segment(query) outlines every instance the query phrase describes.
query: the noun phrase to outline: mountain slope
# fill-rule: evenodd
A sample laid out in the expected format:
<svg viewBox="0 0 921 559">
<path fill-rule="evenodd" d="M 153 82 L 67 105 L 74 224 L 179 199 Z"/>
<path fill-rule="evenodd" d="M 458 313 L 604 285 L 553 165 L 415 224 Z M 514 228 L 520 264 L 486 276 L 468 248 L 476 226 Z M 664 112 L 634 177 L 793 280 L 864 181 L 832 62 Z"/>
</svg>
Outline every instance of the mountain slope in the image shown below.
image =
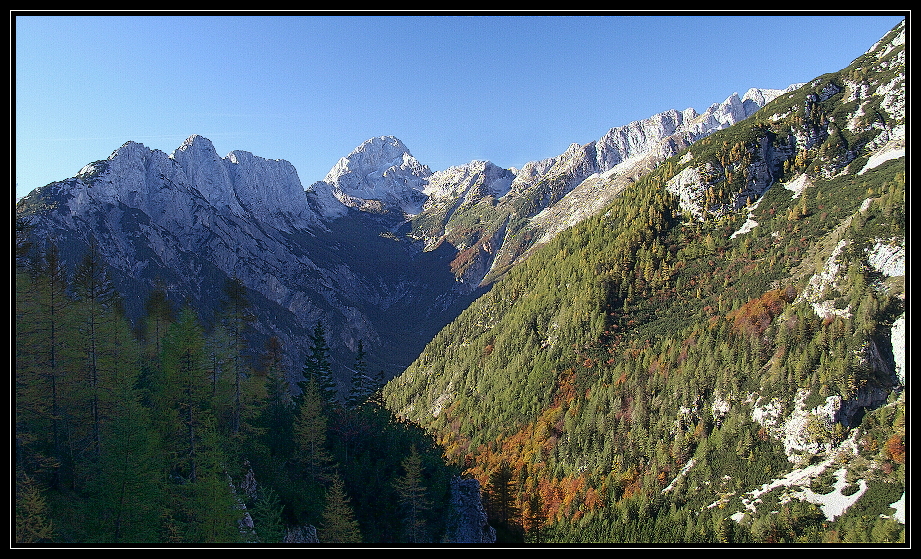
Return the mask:
<svg viewBox="0 0 921 559">
<path fill-rule="evenodd" d="M 368 347 L 369 366 L 393 376 L 416 356 L 425 342 L 457 312 L 453 305 L 469 302 L 471 295 L 458 292 L 448 266 L 454 255 L 449 249 L 428 252 L 388 234 L 393 219 L 353 210 L 334 198 L 335 219 L 331 219 L 314 191 L 306 194 L 294 168 L 287 161 L 267 160 L 239 150 L 219 158 L 209 140 L 193 135 L 171 155 L 129 141 L 107 159 L 87 165 L 76 177 L 39 188 L 17 204 L 17 213 L 29 222 L 36 237 L 35 250 L 39 255 L 51 241 L 60 248 L 65 265 L 73 270 L 91 243 L 96 244 L 132 320 L 143 314 L 145 302 L 156 283 L 162 282 L 174 306 L 191 303 L 207 325 L 218 309 L 223 288 L 231 277 L 242 280 L 257 317 L 251 345 L 259 348 L 270 335 L 278 337 L 286 349 L 287 367 L 292 380 L 298 379 L 308 333 L 319 320 L 326 324 L 341 383 L 345 387 L 359 339 Z"/>
<path fill-rule="evenodd" d="M 623 185 L 648 171 L 664 156 L 706 134 L 745 117 L 779 90 L 752 90 L 741 99 L 736 94 L 702 114 L 672 111 L 613 130 L 597 142 L 572 148 L 557 158 L 529 163 L 521 170 L 501 169 L 488 162 L 474 162 L 435 173 L 415 159 L 400 140 L 388 135 L 367 140 L 334 165 L 325 178 L 304 189 L 292 164 L 236 150 L 221 158 L 208 139 L 194 134 L 170 155 L 129 141 L 106 159 L 89 164 L 75 177 L 39 188 L 17 204 L 17 214 L 27 219 L 38 237 L 37 254 L 52 240 L 60 247 L 66 267 L 73 270 L 91 243 L 96 243 L 132 319 L 138 319 L 155 284 L 161 281 L 175 307 L 190 302 L 207 324 L 221 305 L 218 295 L 232 277 L 242 280 L 257 317 L 251 343 L 258 348 L 272 335 L 281 340 L 290 377 L 298 378 L 307 335 L 317 321 L 326 322 L 341 387 L 344 391 L 359 340 L 368 351 L 369 365 L 389 377 L 403 370 L 438 330 L 481 292 L 481 287 L 522 259 L 528 249 L 590 214 L 618 194 Z M 597 182 L 599 170 L 616 174 L 619 183 Z"/>
<path fill-rule="evenodd" d="M 423 207 L 422 213 L 412 218 L 412 237 L 426 240 L 426 246 L 435 246 L 440 242 L 448 242 L 462 250 L 452 269 L 460 280 L 471 285 L 488 284 L 523 258 L 535 246 L 542 244 L 564 229 L 593 214 L 619 194 L 623 187 L 654 168 L 660 161 L 715 131 L 747 118 L 766 102 L 796 86 L 783 90 L 752 89 L 741 98 L 735 93 L 721 103 L 715 103 L 700 115 L 690 108 L 682 112 L 671 110 L 611 130 L 598 140 L 584 145 L 572 144 L 567 151 L 556 157 L 527 163 L 519 170 L 509 170 L 514 174 L 511 183 L 470 196 L 465 191 L 459 195 L 443 188 L 436 188 Z"/>
<path fill-rule="evenodd" d="M 748 119 L 690 145 L 635 182 L 621 187 L 621 194 L 599 214 L 560 234 L 515 267 L 437 336 L 411 367 L 385 387 L 385 399 L 392 410 L 430 429 L 444 444 L 449 455 L 485 484 L 502 463 L 510 466 L 518 483 L 518 505 L 527 512 L 534 492 L 559 541 L 629 542 L 895 541 L 899 536 L 897 503 L 905 488 L 905 440 L 904 339 L 906 304 L 903 261 L 905 249 L 904 23 L 844 70 L 826 75 L 776 98 Z M 829 505 L 835 498 L 851 508 Z"/>
</svg>

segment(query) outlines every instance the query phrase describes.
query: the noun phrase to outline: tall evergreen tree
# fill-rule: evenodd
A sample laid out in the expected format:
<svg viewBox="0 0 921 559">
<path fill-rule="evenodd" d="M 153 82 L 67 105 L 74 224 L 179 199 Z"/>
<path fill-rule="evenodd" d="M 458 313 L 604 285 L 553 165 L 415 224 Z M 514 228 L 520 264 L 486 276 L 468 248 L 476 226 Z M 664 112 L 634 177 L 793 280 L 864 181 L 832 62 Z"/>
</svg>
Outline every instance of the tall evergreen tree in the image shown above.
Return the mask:
<svg viewBox="0 0 921 559">
<path fill-rule="evenodd" d="M 246 296 L 246 289 L 242 281 L 235 276 L 227 280 L 224 290 L 225 301 L 221 314 L 221 320 L 227 331 L 230 343 L 229 364 L 229 370 L 233 383 L 233 398 L 231 406 L 230 432 L 237 436 L 240 432 L 245 408 L 244 384 L 247 373 L 245 364 L 246 342 L 247 330 L 255 319 L 251 309 L 251 305 Z"/>
<path fill-rule="evenodd" d="M 48 509 L 46 500 L 38 484 L 30 477 L 22 474 L 17 476 L 15 488 L 15 543 L 45 543 L 54 541 L 55 533 L 55 526 L 48 517 Z"/>
<path fill-rule="evenodd" d="M 422 460 L 417 448 L 413 445 L 409 454 L 401 463 L 404 473 L 403 475 L 395 479 L 394 484 L 401 511 L 405 535 L 409 543 L 422 543 L 428 541 L 427 526 L 427 513 L 431 507 L 427 488 L 424 483 Z"/>
<path fill-rule="evenodd" d="M 516 500 L 516 485 L 513 471 L 506 461 L 502 461 L 497 469 L 490 475 L 487 487 L 489 515 L 499 528 L 510 529 L 517 523 L 520 513 Z"/>
<path fill-rule="evenodd" d="M 373 380 L 369 377 L 367 370 L 366 355 L 362 341 L 359 339 L 350 385 L 350 389 L 347 401 L 348 407 L 355 407 L 366 401 L 369 396 L 374 392 Z"/>
<path fill-rule="evenodd" d="M 322 399 L 327 407 L 335 406 L 337 399 L 337 391 L 335 382 L 333 377 L 330 359 L 330 349 L 327 343 L 325 329 L 321 322 L 317 323 L 310 337 L 310 345 L 302 371 L 303 379 L 299 383 L 303 391 L 303 383 L 312 379 L 315 383 Z"/>
<path fill-rule="evenodd" d="M 180 312 L 178 319 L 170 328 L 164 341 L 163 358 L 163 370 L 156 413 L 160 415 L 160 420 L 166 424 L 166 436 L 176 460 L 173 465 L 175 474 L 194 482 L 197 476 L 198 459 L 198 448 L 202 436 L 201 427 L 208 400 L 208 386 L 205 374 L 204 336 L 194 311 L 187 307 Z"/>
<path fill-rule="evenodd" d="M 66 294 L 67 281 L 56 243 L 49 242 L 44 258 L 36 267 L 35 279 L 32 283 L 35 290 L 34 303 L 35 319 L 28 322 L 31 326 L 24 333 L 27 338 L 23 341 L 32 354 L 24 360 L 36 375 L 35 382 L 41 386 L 35 393 L 34 410 L 46 418 L 49 430 L 51 451 L 50 460 L 45 463 L 53 468 L 50 486 L 55 489 L 63 485 L 74 485 L 74 474 L 72 456 L 70 452 L 66 421 L 67 411 L 65 394 L 66 370 L 68 348 L 67 320 L 72 302 Z M 29 371 L 24 369 L 23 374 L 28 375 Z"/>
<path fill-rule="evenodd" d="M 277 338 L 273 336 L 267 342 L 263 365 L 265 376 L 266 403 L 262 411 L 261 425 L 264 430 L 266 443 L 273 456 L 288 457 L 293 447 L 293 423 L 296 412 L 282 361 L 282 348 Z"/>
<path fill-rule="evenodd" d="M 256 533 L 260 542 L 270 544 L 281 543 L 284 536 L 283 506 L 276 492 L 269 487 L 262 487 L 252 509 L 252 514 Z"/>
<path fill-rule="evenodd" d="M 309 483 L 318 484 L 328 481 L 332 458 L 326 446 L 327 442 L 327 427 L 328 421 L 323 404 L 314 380 L 309 380 L 304 384 L 303 391 L 300 397 L 300 404 L 293 428 L 294 440 L 294 450 L 293 461 L 296 466 L 299 478 Z"/>
<path fill-rule="evenodd" d="M 162 341 L 165 336 L 169 326 L 175 319 L 175 312 L 172 305 L 167 296 L 166 287 L 161 280 L 157 280 L 145 303 L 144 334 L 150 356 L 155 360 L 159 360 L 162 347 Z"/>
<path fill-rule="evenodd" d="M 343 480 L 337 474 L 333 474 L 331 483 L 326 493 L 326 502 L 322 517 L 322 521 L 318 535 L 322 543 L 362 543 L 362 535 L 349 498 L 345 492 Z"/>
<path fill-rule="evenodd" d="M 91 453 L 97 459 L 100 454 L 102 417 L 105 413 L 101 409 L 109 399 L 109 381 L 114 374 L 114 364 L 111 359 L 114 337 L 114 306 L 117 295 L 113 284 L 109 279 L 101 260 L 96 243 L 91 240 L 88 250 L 74 275 L 73 284 L 78 303 L 74 305 L 80 342 L 80 360 L 85 377 L 81 383 L 88 407 L 87 422 L 91 427 L 90 439 Z"/>
<path fill-rule="evenodd" d="M 160 514 L 165 506 L 161 473 L 163 468 L 159 439 L 150 419 L 148 410 L 140 404 L 139 396 L 133 386 L 124 384 L 115 388 L 113 417 L 105 426 L 107 444 L 103 446 L 99 467 L 89 485 L 84 526 L 87 531 L 87 540 L 97 543 L 149 543 L 156 540 Z"/>
</svg>

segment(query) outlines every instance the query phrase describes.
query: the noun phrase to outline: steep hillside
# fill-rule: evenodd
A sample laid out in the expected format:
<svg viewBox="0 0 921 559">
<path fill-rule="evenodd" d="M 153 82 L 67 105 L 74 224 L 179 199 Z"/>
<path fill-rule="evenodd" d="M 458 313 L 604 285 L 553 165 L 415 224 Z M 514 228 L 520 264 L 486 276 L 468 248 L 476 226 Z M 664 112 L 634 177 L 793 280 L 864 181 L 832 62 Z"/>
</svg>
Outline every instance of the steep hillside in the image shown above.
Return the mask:
<svg viewBox="0 0 921 559">
<path fill-rule="evenodd" d="M 691 108 L 684 111 L 671 110 L 611 130 L 598 140 L 584 145 L 572 144 L 567 151 L 556 157 L 527 163 L 521 169 L 500 170 L 488 162 L 474 162 L 433 175 L 425 192 L 429 195 L 419 214 L 411 217 L 411 237 L 425 240 L 429 248 L 445 241 L 462 251 L 452 264 L 452 272 L 467 286 L 487 285 L 523 259 L 533 247 L 543 244 L 564 229 L 596 213 L 620 193 L 623 187 L 648 172 L 664 159 L 713 132 L 749 117 L 769 100 L 798 86 L 794 85 L 784 90 L 751 89 L 741 98 L 735 93 L 721 103 L 714 103 L 701 115 Z"/>
<path fill-rule="evenodd" d="M 904 541 L 905 430 L 905 135 L 904 23 L 850 65 L 779 96 L 749 118 L 690 145 L 635 182 L 617 185 L 613 176 L 598 175 L 594 181 L 621 194 L 600 213 L 563 232 L 512 270 L 438 335 L 412 366 L 385 387 L 385 402 L 397 413 L 430 429 L 446 447 L 448 456 L 493 490 L 510 491 L 520 516 L 493 518 L 513 540 L 522 528 L 529 538 L 595 542 L 814 542 Z"/>
<path fill-rule="evenodd" d="M 125 143 L 107 159 L 88 164 L 76 177 L 44 186 L 18 202 L 16 213 L 32 227 L 34 257 L 39 259 L 53 242 L 59 249 L 64 266 L 71 274 L 91 245 L 96 246 L 131 319 L 138 322 L 156 285 L 161 285 L 175 308 L 190 304 L 206 324 L 211 324 L 221 304 L 221 294 L 230 279 L 240 279 L 253 309 L 252 345 L 259 348 L 271 335 L 281 340 L 291 381 L 298 381 L 306 347 L 306 334 L 320 321 L 328 328 L 339 385 L 347 392 L 350 366 L 361 340 L 368 353 L 369 366 L 392 377 L 416 357 L 428 339 L 476 295 L 458 286 L 449 268 L 457 252 L 446 245 L 441 250 L 422 252 L 422 247 L 389 232 L 404 215 L 397 207 L 397 218 L 352 208 L 358 195 L 385 197 L 391 203 L 418 203 L 423 194 L 407 184 L 413 173 L 428 172 L 411 158 L 398 140 L 369 142 L 369 149 L 357 149 L 357 163 L 344 158 L 326 178 L 338 185 L 356 183 L 352 189 L 336 186 L 343 203 L 328 190 L 315 189 L 306 193 L 293 166 L 286 161 L 268 160 L 237 150 L 221 159 L 208 139 L 195 135 L 169 155 L 134 142 Z M 355 173 L 373 178 L 372 170 L 379 175 L 377 189 L 354 180 Z M 405 161 L 410 162 L 395 179 L 391 160 Z"/>
</svg>

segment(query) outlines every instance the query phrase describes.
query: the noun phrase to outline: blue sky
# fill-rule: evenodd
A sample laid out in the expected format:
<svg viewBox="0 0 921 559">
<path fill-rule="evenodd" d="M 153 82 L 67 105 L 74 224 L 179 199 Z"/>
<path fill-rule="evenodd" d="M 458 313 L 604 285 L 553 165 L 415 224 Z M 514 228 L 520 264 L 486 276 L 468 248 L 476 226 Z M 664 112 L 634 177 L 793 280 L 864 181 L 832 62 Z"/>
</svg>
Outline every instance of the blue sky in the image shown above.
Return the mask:
<svg viewBox="0 0 921 559">
<path fill-rule="evenodd" d="M 221 156 L 238 149 L 271 159 L 292 161 L 304 186 L 323 178 L 336 161 L 368 138 L 389 134 L 399 137 L 419 161 L 436 171 L 482 158 L 507 168 L 561 154 L 572 143 L 583 144 L 600 138 L 607 130 L 669 109 L 704 108 L 751 87 L 780 88 L 846 67 L 904 17 L 882 13 L 855 15 L 723 15 L 690 13 L 668 15 L 360 16 L 282 15 L 17 15 L 14 20 L 15 179 L 18 197 L 37 187 L 75 175 L 85 163 L 105 158 L 129 139 L 170 154 L 192 133 L 210 138 Z"/>
</svg>

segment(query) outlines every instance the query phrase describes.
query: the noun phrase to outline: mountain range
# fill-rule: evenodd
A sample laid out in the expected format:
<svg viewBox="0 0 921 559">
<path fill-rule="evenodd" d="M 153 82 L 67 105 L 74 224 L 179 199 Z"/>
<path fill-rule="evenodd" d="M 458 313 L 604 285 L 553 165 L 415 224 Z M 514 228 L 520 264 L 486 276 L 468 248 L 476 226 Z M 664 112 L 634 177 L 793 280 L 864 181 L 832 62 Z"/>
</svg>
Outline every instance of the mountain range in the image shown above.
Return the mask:
<svg viewBox="0 0 921 559">
<path fill-rule="evenodd" d="M 291 379 L 297 379 L 308 333 L 319 320 L 328 328 L 342 386 L 359 339 L 367 350 L 370 364 L 391 377 L 407 366 L 431 337 L 494 280 L 535 246 L 604 207 L 625 185 L 692 142 L 743 119 L 784 91 L 753 89 L 740 98 L 736 93 L 702 113 L 672 110 L 609 131 L 597 141 L 571 147 L 559 156 L 526 164 L 520 169 L 502 169 L 487 161 L 477 161 L 435 172 L 417 160 L 397 137 L 370 138 L 338 161 L 324 179 L 303 187 L 295 168 L 288 161 L 267 159 L 239 150 L 220 158 L 209 139 L 193 134 L 170 155 L 129 140 L 106 159 L 87 164 L 76 176 L 35 190 L 16 206 L 43 238 L 54 239 L 68 265 L 75 266 L 91 241 L 97 244 L 131 316 L 137 319 L 154 284 L 162 283 L 176 306 L 189 299 L 205 319 L 216 311 L 214 297 L 228 278 L 239 277 L 255 304 L 258 339 L 277 335 L 287 349 Z"/>
<path fill-rule="evenodd" d="M 139 319 L 154 288 L 162 285 L 173 305 L 193 307 L 206 325 L 215 319 L 227 281 L 240 280 L 255 314 L 251 348 L 273 337 L 281 342 L 289 381 L 297 382 L 315 324 L 325 325 L 340 394 L 346 395 L 358 347 L 367 351 L 367 364 L 388 380 L 380 398 L 398 416 L 427 429 L 445 449 L 445 456 L 487 486 L 497 471 L 514 471 L 521 514 L 541 509 L 559 541 L 729 541 L 818 539 L 896 529 L 878 518 L 898 519 L 898 493 L 904 501 L 906 273 L 905 198 L 905 28 L 904 21 L 848 67 L 781 90 L 750 89 L 702 112 L 671 110 L 615 128 L 590 144 L 572 144 L 563 154 L 508 170 L 479 160 L 434 172 L 393 135 L 370 138 L 334 164 L 327 176 L 304 187 L 292 164 L 237 150 L 221 158 L 208 139 L 194 134 L 170 155 L 129 141 L 103 160 L 89 163 L 74 177 L 44 186 L 17 202 L 17 215 L 31 227 L 36 255 L 54 243 L 70 270 L 95 246 L 130 318 Z M 854 512 L 833 536 L 826 529 L 851 506 Z"/>
</svg>

